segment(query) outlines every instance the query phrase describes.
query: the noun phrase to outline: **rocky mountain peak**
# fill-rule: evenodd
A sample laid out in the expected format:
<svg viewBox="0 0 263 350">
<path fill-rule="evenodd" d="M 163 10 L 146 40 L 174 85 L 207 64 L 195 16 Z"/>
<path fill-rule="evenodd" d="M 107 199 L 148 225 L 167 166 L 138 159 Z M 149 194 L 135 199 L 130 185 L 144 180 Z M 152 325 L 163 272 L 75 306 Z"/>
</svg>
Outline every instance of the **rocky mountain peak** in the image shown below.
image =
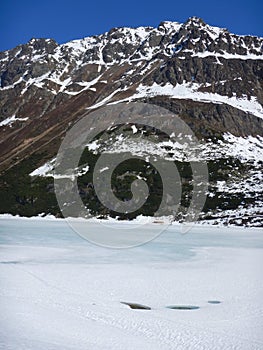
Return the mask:
<svg viewBox="0 0 263 350">
<path fill-rule="evenodd" d="M 174 42 L 178 44 L 173 51 L 177 52 L 182 51 L 182 52 L 198 53 L 205 53 L 203 52 L 212 53 L 224 54 L 251 55 L 262 55 L 262 51 L 263 39 L 247 35 L 248 36 L 239 36 L 231 33 L 226 29 L 221 28 L 208 25 L 201 19 L 197 17 L 190 17 L 180 28 L 173 38 Z"/>
<path fill-rule="evenodd" d="M 56 41 L 52 39 L 38 38 L 33 38 L 28 42 L 27 46 L 34 48 L 32 49 L 38 51 L 42 51 L 45 49 L 47 53 L 52 53 L 54 50 L 58 45 Z"/>
<path fill-rule="evenodd" d="M 206 24 L 202 18 L 196 16 L 192 16 L 188 18 L 185 23 L 186 26 L 194 26 L 198 27 L 202 26 L 206 26 Z"/>
<path fill-rule="evenodd" d="M 250 177 L 260 184 L 261 164 L 259 155 L 262 151 L 263 123 L 263 54 L 262 50 L 263 38 L 231 34 L 227 30 L 208 25 L 201 18 L 191 17 L 184 23 L 164 21 L 158 27 L 114 28 L 103 34 L 72 41 L 60 45 L 51 39 L 32 39 L 27 43 L 0 54 L 0 171 L 4 174 L 0 181 L 0 211 L 9 208 L 22 214 L 29 213 L 50 212 L 57 214 L 53 196 L 52 212 L 46 208 L 40 198 L 48 197 L 52 191 L 52 179 L 41 180 L 37 185 L 47 184 L 47 189 L 35 189 L 28 174 L 39 167 L 50 168 L 62 139 L 69 127 L 89 112 L 107 104 L 136 101 L 152 103 L 170 110 L 184 120 L 203 143 L 202 156 L 210 165 L 212 184 L 210 191 L 211 199 L 207 206 L 207 212 L 219 209 L 219 213 L 232 206 L 247 210 L 251 224 L 259 223 L 257 216 L 260 186 L 251 185 Z M 168 148 L 177 162 L 182 162 L 175 145 L 162 145 Z M 249 193 L 243 195 L 238 192 L 243 180 Z M 91 202 L 93 207 L 99 210 L 94 196 Z M 27 178 L 27 187 L 18 188 Z M 231 173 L 229 184 L 222 186 Z M 19 179 L 13 176 L 13 167 Z M 144 147 L 139 145 L 136 154 Z M 253 202 L 256 209 L 250 210 Z M 185 189 L 186 196 L 192 196 Z M 83 188 L 83 197 L 87 194 Z M 251 218 L 252 211 L 256 218 Z"/>
</svg>

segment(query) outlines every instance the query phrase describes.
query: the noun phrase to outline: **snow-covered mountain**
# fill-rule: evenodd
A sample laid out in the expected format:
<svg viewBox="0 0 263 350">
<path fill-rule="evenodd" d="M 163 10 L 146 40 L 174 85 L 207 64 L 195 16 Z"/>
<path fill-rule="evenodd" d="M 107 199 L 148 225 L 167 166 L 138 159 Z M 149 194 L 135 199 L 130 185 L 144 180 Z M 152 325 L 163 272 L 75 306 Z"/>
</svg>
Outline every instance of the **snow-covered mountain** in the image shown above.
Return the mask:
<svg viewBox="0 0 263 350">
<path fill-rule="evenodd" d="M 263 104 L 263 38 L 231 34 L 225 29 L 209 26 L 197 17 L 192 17 L 182 24 L 175 22 L 162 22 L 158 27 L 114 28 L 104 34 L 72 41 L 59 46 L 53 39 L 34 39 L 11 50 L 0 53 L 0 140 L 1 202 L 0 211 L 30 215 L 45 213 L 59 214 L 59 210 L 56 203 L 52 181 L 52 161 L 67 130 L 87 112 L 108 104 L 135 101 L 145 102 L 163 107 L 176 114 L 189 125 L 202 144 L 198 152 L 200 158 L 208 163 L 210 179 L 207 201 L 201 218 L 209 222 L 256 226 L 262 224 Z M 128 149 L 135 154 L 149 151 L 149 146 L 132 142 L 124 137 L 121 141 L 113 135 L 114 142 L 103 141 L 93 152 L 94 158 L 102 149 L 118 153 Z M 191 158 L 191 151 L 184 160 L 177 148 L 166 140 L 161 142 L 149 152 L 166 157 L 166 152 L 182 165 Z M 97 198 L 92 195 L 92 180 L 88 178 L 80 186 L 83 199 L 95 214 L 109 214 L 105 209 L 97 205 Z M 134 133 L 141 133 L 140 129 L 130 125 Z M 46 175 L 32 178 L 31 173 L 35 175 Z M 151 213 L 149 208 L 142 213 Z"/>
</svg>

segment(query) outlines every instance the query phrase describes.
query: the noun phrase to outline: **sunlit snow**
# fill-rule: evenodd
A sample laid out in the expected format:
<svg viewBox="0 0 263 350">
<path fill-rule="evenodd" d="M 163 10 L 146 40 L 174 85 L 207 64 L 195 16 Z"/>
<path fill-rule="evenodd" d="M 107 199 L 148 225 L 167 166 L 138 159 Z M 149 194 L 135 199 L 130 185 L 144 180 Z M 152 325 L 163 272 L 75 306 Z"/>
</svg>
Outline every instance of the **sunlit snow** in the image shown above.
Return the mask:
<svg viewBox="0 0 263 350">
<path fill-rule="evenodd" d="M 260 230 L 211 228 L 196 226 L 188 234 L 182 235 L 179 226 L 172 226 L 153 242 L 136 248 L 123 250 L 112 250 L 92 245 L 78 236 L 62 220 L 2 219 L 0 229 L 1 256 L 0 263 L 1 322 L 0 333 L 0 348 L 16 350 L 106 350 L 140 349 L 151 350 L 191 349 L 236 350 L 260 350 L 263 344 L 262 299 L 263 288 L 261 267 L 263 262 L 263 239 Z M 90 223 L 86 229 L 108 234 L 118 227 L 114 223 L 107 226 L 97 223 Z M 146 305 L 150 310 L 130 309 L 129 303 Z M 148 230 L 161 225 L 149 224 Z"/>
</svg>

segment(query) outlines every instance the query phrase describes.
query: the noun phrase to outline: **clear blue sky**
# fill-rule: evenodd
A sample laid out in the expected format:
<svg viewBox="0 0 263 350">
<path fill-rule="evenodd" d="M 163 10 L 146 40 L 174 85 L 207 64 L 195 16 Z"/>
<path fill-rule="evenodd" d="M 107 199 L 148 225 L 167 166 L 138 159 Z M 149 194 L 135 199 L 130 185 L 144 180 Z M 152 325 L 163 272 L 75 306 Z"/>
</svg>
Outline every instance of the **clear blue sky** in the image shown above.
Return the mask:
<svg viewBox="0 0 263 350">
<path fill-rule="evenodd" d="M 1 28 L 0 51 L 12 48 L 20 44 L 25 43 L 33 37 L 54 38 L 59 44 L 70 40 L 103 33 L 113 27 L 126 26 L 137 26 L 144 25 L 157 26 L 162 20 L 169 20 L 183 22 L 189 17 L 194 16 L 200 17 L 209 24 L 227 28 L 232 32 L 239 34 L 247 34 L 263 36 L 262 16 L 263 12 L 263 0 L 257 0 L 220 0 L 209 0 L 205 1 L 191 0 L 163 0 L 155 1 L 145 0 L 116 1 L 94 0 L 23 0 L 0 0 L 0 18 Z"/>
</svg>

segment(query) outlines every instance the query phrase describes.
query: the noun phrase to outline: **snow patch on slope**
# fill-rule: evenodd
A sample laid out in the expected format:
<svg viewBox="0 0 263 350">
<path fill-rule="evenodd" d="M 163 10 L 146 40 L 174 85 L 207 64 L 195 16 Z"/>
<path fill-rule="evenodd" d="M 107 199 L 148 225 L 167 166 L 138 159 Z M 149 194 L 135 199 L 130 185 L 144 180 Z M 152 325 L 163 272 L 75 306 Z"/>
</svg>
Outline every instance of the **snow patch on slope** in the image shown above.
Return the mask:
<svg viewBox="0 0 263 350">
<path fill-rule="evenodd" d="M 52 160 L 46 163 L 35 170 L 28 175 L 32 176 L 41 176 L 45 177 L 46 176 L 50 176 L 50 174 L 54 168 L 55 164 L 56 158 L 53 158 Z"/>
<path fill-rule="evenodd" d="M 151 86 L 146 86 L 141 84 L 137 89 L 137 93 L 121 102 L 130 101 L 141 98 L 148 97 L 161 96 L 159 95 L 168 96 L 178 99 L 189 99 L 202 102 L 209 103 L 214 103 L 219 104 L 223 103 L 252 114 L 260 118 L 263 118 L 263 109 L 257 100 L 255 96 L 251 96 L 250 100 L 247 99 L 247 97 L 239 98 L 234 96 L 232 97 L 224 96 L 216 93 L 212 93 L 202 92 L 198 91 L 201 85 L 196 83 L 186 83 L 174 85 L 167 83 L 166 85 L 162 86 L 155 83 Z"/>
<path fill-rule="evenodd" d="M 53 158 L 51 161 L 47 162 L 29 174 L 32 177 L 36 176 L 47 177 L 52 177 L 55 179 L 59 179 L 68 178 L 74 180 L 75 177 L 77 177 L 81 176 L 85 174 L 89 171 L 89 167 L 90 168 L 88 164 L 85 164 L 72 170 L 71 172 L 63 174 L 59 174 L 55 173 L 55 168 L 56 158 Z"/>
<path fill-rule="evenodd" d="M 251 60 L 263 60 L 263 55 L 249 54 L 251 53 L 249 53 L 245 55 L 235 54 L 231 54 L 227 52 L 222 53 L 219 53 L 207 51 L 195 53 L 191 51 L 186 51 L 185 49 L 185 52 L 190 52 L 193 54 L 190 56 L 194 57 L 198 57 L 203 58 L 212 56 L 213 57 L 228 59 L 232 59 Z"/>
<path fill-rule="evenodd" d="M 4 120 L 0 122 L 0 127 L 3 126 L 13 126 L 11 125 L 17 121 L 27 121 L 29 118 L 28 117 L 24 118 L 19 118 L 14 115 L 10 117 L 9 117 Z"/>
</svg>

